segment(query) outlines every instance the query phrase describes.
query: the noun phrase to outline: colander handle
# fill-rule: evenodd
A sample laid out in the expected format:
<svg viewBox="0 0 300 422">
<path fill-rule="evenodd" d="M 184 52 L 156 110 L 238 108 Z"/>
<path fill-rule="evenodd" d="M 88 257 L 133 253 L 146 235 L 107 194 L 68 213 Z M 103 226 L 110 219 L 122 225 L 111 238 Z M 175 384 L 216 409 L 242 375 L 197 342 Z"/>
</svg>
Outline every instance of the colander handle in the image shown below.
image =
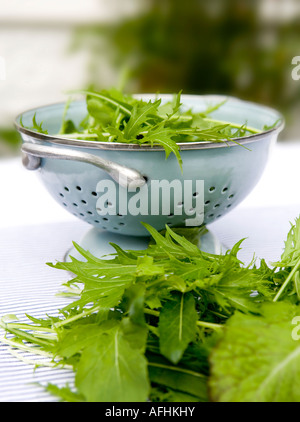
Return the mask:
<svg viewBox="0 0 300 422">
<path fill-rule="evenodd" d="M 133 169 L 124 166 L 108 160 L 105 160 L 95 155 L 72 149 L 51 147 L 42 145 L 25 142 L 22 146 L 23 157 L 22 161 L 24 166 L 29 170 L 37 170 L 41 164 L 41 158 L 45 158 L 67 160 L 77 161 L 87 163 L 95 166 L 105 171 L 121 186 L 127 188 L 129 187 L 134 188 L 142 187 L 146 183 L 146 179 L 137 171 Z"/>
</svg>

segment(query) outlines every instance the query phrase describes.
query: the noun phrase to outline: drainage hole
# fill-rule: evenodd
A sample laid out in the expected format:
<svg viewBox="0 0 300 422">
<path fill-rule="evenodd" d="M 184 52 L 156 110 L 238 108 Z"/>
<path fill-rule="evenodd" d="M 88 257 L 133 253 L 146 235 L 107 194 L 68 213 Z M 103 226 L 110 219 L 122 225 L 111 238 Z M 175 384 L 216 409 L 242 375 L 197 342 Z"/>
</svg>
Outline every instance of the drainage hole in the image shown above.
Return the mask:
<svg viewBox="0 0 300 422">
<path fill-rule="evenodd" d="M 216 204 L 215 203 L 214 208 L 216 208 L 220 207 L 220 204 Z"/>
<path fill-rule="evenodd" d="M 108 221 L 108 218 L 105 217 L 101 219 L 104 221 Z"/>
<path fill-rule="evenodd" d="M 205 205 L 209 205 L 210 203 L 210 201 L 208 199 L 205 203 Z"/>
<path fill-rule="evenodd" d="M 194 192 L 193 195 L 195 197 L 196 197 L 200 194 L 198 192 Z"/>
<path fill-rule="evenodd" d="M 71 204 L 76 207 L 79 205 L 76 203 Z"/>
<path fill-rule="evenodd" d="M 67 207 L 67 204 L 65 203 L 62 204 L 66 207 Z"/>
<path fill-rule="evenodd" d="M 79 215 L 84 217 L 84 215 L 85 214 L 81 213 Z"/>
<path fill-rule="evenodd" d="M 232 199 L 234 196 L 234 194 L 230 194 L 232 195 L 229 195 L 228 199 Z"/>
<path fill-rule="evenodd" d="M 87 211 L 87 214 L 92 215 L 94 214 L 90 211 Z"/>
<path fill-rule="evenodd" d="M 121 225 L 119 226 L 124 226 L 126 224 L 122 222 L 121 222 L 117 224 Z"/>
<path fill-rule="evenodd" d="M 97 193 L 94 191 L 90 193 L 94 196 L 97 196 Z"/>
<path fill-rule="evenodd" d="M 84 200 L 81 200 L 81 203 L 86 204 L 88 203 Z"/>
<path fill-rule="evenodd" d="M 79 186 L 76 186 L 76 188 L 79 192 L 80 191 L 83 189 Z"/>
<path fill-rule="evenodd" d="M 207 216 L 211 218 L 214 217 L 214 214 L 210 214 L 211 215 Z"/>
<path fill-rule="evenodd" d="M 222 189 L 222 193 L 225 193 L 228 189 L 228 187 L 225 187 Z"/>
<path fill-rule="evenodd" d="M 231 206 L 231 204 L 227 205 L 227 208 L 230 208 Z"/>
<path fill-rule="evenodd" d="M 215 191 L 215 187 L 213 186 L 209 188 L 209 192 L 214 192 Z"/>
<path fill-rule="evenodd" d="M 65 196 L 61 193 L 58 194 L 62 197 L 63 197 Z"/>
<path fill-rule="evenodd" d="M 99 223 L 99 221 L 98 220 L 94 220 L 95 223 Z"/>
</svg>

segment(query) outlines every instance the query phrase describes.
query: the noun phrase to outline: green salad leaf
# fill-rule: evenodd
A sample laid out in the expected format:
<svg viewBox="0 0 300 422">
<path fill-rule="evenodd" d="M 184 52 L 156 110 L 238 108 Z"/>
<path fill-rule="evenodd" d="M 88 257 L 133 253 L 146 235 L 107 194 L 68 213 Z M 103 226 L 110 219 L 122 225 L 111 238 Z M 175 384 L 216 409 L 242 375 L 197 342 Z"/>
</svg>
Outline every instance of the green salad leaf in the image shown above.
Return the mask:
<svg viewBox="0 0 300 422">
<path fill-rule="evenodd" d="M 237 313 L 227 322 L 224 334 L 210 356 L 211 367 L 210 392 L 213 400 L 225 402 L 300 402 L 300 344 L 292 338 L 292 318 L 299 313 L 299 307 L 284 303 L 265 304 L 260 308 L 260 316 Z"/>
<path fill-rule="evenodd" d="M 177 364 L 180 360 L 189 343 L 193 341 L 196 337 L 197 326 L 196 324 L 198 317 L 195 307 L 195 299 L 191 293 L 185 293 L 181 294 L 174 294 L 165 304 L 160 314 L 159 321 L 160 349 L 161 354 L 170 360 L 172 363 Z"/>
<path fill-rule="evenodd" d="M 116 323 L 112 327 L 104 329 L 102 335 L 98 336 L 90 346 L 83 349 L 80 359 L 77 366 L 75 381 L 78 391 L 90 402 L 113 402 L 111 401 L 119 402 L 146 401 L 149 395 L 150 385 L 148 380 L 147 365 L 146 359 L 141 351 L 133 346 L 128 342 L 122 331 L 120 324 Z"/>
<path fill-rule="evenodd" d="M 203 252 L 198 247 L 199 239 L 206 229 L 172 229 L 167 226 L 163 233 L 144 223 L 152 238 L 146 250 L 124 250 L 116 244 L 114 254 L 101 258 L 94 257 L 90 252 L 74 244 L 82 259 L 72 258 L 70 262 L 58 262 L 49 266 L 74 274 L 65 285 L 63 294 L 71 296 L 69 304 L 52 316 L 37 318 L 26 314 L 28 321 L 23 323 L 10 313 L 0 319 L 0 326 L 6 333 L 0 340 L 11 348 L 14 354 L 25 361 L 28 353 L 37 367 L 42 365 L 73 369 L 75 385 L 60 387 L 51 382 L 46 389 L 63 401 L 75 402 L 186 401 L 194 402 L 221 401 L 300 401 L 300 349 L 297 323 L 300 319 L 299 293 L 300 219 L 298 218 L 288 234 L 281 260 L 270 267 L 262 258 L 258 266 L 254 260 L 246 265 L 237 258 L 243 239 L 222 255 Z M 172 110 L 164 109 L 172 117 Z"/>
<path fill-rule="evenodd" d="M 88 113 L 80 125 L 76 126 L 67 113 L 71 103 L 70 99 L 66 104 L 62 119 L 61 129 L 59 133 L 53 135 L 69 139 L 78 139 L 99 142 L 115 142 L 141 145 L 160 146 L 165 150 L 167 159 L 170 154 L 174 154 L 182 170 L 182 162 L 178 143 L 195 142 L 206 142 L 227 143 L 231 141 L 238 143 L 236 139 L 261 132 L 257 129 L 249 127 L 246 123 L 241 125 L 230 122 L 226 122 L 213 119 L 210 114 L 222 107 L 226 101 L 216 104 L 208 105 L 207 109 L 199 112 L 184 108 L 181 102 L 181 91 L 173 96 L 173 101 L 164 102 L 159 98 L 149 101 L 145 101 L 123 93 L 115 89 L 98 91 L 88 90 L 75 91 L 75 93 L 85 95 Z M 30 129 L 42 133 L 47 133 L 37 121 L 34 115 L 33 125 Z"/>
<path fill-rule="evenodd" d="M 296 224 L 292 226 L 287 236 L 287 239 L 285 243 L 285 249 L 281 257 L 281 261 L 273 264 L 276 266 L 290 268 L 291 270 L 288 276 L 285 281 L 282 285 L 274 299 L 275 303 L 283 293 L 288 294 L 290 290 L 286 288 L 291 285 L 291 281 L 293 281 L 293 287 L 297 292 L 299 298 L 299 288 L 300 266 L 300 224 L 299 219 L 296 219 Z"/>
</svg>

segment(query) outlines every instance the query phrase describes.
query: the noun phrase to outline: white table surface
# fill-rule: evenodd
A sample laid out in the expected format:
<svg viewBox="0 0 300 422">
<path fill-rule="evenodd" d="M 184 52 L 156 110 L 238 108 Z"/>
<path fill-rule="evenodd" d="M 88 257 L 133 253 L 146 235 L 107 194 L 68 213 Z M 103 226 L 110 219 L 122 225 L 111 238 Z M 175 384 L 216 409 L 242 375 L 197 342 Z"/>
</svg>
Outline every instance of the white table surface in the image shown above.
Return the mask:
<svg viewBox="0 0 300 422">
<path fill-rule="evenodd" d="M 55 296 L 62 284 L 68 277 L 66 273 L 49 268 L 45 263 L 61 260 L 73 241 L 79 242 L 90 226 L 68 213 L 52 199 L 34 172 L 29 172 L 22 167 L 19 158 L 0 161 L 0 187 L 1 191 L 0 216 L 0 316 L 9 313 L 17 314 L 22 320 L 25 312 L 35 316 L 43 316 L 47 313 L 55 314 L 57 309 L 63 307 L 66 300 Z M 255 252 L 257 257 L 272 261 L 277 260 L 280 256 L 285 238 L 291 222 L 300 214 L 300 142 L 277 144 L 260 181 L 249 196 L 238 207 L 209 227 L 226 246 L 230 247 L 241 238 L 247 237 L 240 255 L 241 260 L 249 262 Z M 10 354 L 7 346 L 0 344 L 0 401 L 48 401 L 55 400 L 32 382 L 54 382 L 62 385 L 66 382 L 71 382 L 73 378 L 71 371 L 48 368 L 39 368 L 34 372 L 32 366 L 18 360 Z"/>
</svg>

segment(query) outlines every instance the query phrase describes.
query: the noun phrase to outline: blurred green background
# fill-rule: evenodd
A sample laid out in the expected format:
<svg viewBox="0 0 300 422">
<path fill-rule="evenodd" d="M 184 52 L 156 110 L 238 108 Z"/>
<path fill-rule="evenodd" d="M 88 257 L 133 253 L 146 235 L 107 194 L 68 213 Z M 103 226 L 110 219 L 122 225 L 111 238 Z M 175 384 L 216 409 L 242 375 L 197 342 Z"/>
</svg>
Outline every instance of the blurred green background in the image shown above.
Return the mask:
<svg viewBox="0 0 300 422">
<path fill-rule="evenodd" d="M 70 59 L 73 55 L 84 54 L 79 64 L 84 74 L 81 84 L 104 88 L 113 85 L 118 85 L 123 78 L 126 92 L 177 92 L 183 88 L 183 93 L 198 94 L 216 93 L 230 95 L 272 106 L 284 113 L 288 125 L 279 140 L 295 140 L 299 139 L 300 82 L 292 79 L 292 58 L 300 53 L 299 1 L 291 0 L 186 0 L 143 0 L 139 2 L 131 2 L 132 7 L 136 6 L 136 12 L 118 19 L 80 22 L 70 29 L 70 41 L 66 57 Z M 8 147 L 4 151 L 17 152 L 19 147 L 19 137 L 9 124 L 0 129 L 0 138 Z M 115 14 L 119 3 L 115 2 Z"/>
</svg>

